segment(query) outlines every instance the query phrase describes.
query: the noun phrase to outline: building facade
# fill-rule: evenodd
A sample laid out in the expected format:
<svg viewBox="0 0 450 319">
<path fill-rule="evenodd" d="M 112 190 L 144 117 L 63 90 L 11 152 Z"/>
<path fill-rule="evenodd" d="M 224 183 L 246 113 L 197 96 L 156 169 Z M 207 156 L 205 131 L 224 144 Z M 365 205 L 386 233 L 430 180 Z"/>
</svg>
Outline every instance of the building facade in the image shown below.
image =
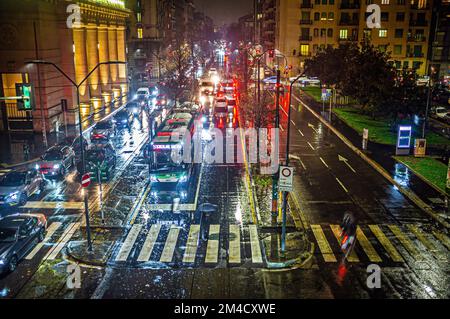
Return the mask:
<svg viewBox="0 0 450 319">
<path fill-rule="evenodd" d="M 298 1 L 286 0 L 273 0 L 276 2 L 275 17 L 273 19 L 273 11 L 264 12 L 264 24 L 267 28 L 266 35 L 274 32 L 275 40 L 275 46 L 288 60 L 291 65 L 298 70 L 302 69 L 306 59 L 314 54 L 321 48 L 329 46 L 335 47 L 341 44 L 351 42 L 359 43 L 363 38 L 370 39 L 371 43 L 380 50 L 389 52 L 397 68 L 415 68 L 419 74 L 423 75 L 427 73 L 428 46 L 430 39 L 431 20 L 432 20 L 431 0 L 302 0 Z M 371 29 L 367 27 L 366 19 L 369 14 L 366 10 L 369 4 L 376 4 L 380 6 L 381 12 L 381 27 Z M 265 47 L 270 48 L 271 40 L 264 42 Z M 265 0 L 266 5 L 272 4 L 272 0 Z M 275 25 L 267 23 L 275 19 Z"/>
<path fill-rule="evenodd" d="M 447 83 L 450 83 L 450 0 L 436 1 L 434 9 L 434 18 L 433 20 L 434 24 L 432 28 L 432 37 L 431 37 L 433 44 L 431 49 L 430 58 L 433 75 L 436 80 L 443 80 Z"/>
<path fill-rule="evenodd" d="M 126 61 L 126 37 L 125 33 L 126 21 L 130 12 L 124 7 L 124 1 L 109 1 L 80 0 L 72 2 L 60 0 L 47 0 L 25 1 L 3 0 L 0 4 L 0 82 L 0 96 L 16 96 L 15 83 L 31 83 L 34 87 L 35 109 L 28 111 L 19 111 L 15 100 L 1 102 L 0 115 L 0 131 L 23 131 L 50 132 L 59 131 L 64 124 L 73 125 L 78 123 L 78 109 L 75 87 L 50 65 L 34 65 L 25 63 L 31 60 L 44 60 L 57 64 L 75 83 L 80 83 L 98 63 L 113 60 Z M 82 120 L 104 107 L 108 107 L 113 100 L 120 102 L 127 97 L 128 87 L 126 65 L 103 65 L 90 75 L 88 79 L 79 89 Z M 76 5 L 79 10 L 79 22 L 75 10 L 68 5 Z M 67 100 L 67 111 L 62 109 L 62 99 Z"/>
</svg>

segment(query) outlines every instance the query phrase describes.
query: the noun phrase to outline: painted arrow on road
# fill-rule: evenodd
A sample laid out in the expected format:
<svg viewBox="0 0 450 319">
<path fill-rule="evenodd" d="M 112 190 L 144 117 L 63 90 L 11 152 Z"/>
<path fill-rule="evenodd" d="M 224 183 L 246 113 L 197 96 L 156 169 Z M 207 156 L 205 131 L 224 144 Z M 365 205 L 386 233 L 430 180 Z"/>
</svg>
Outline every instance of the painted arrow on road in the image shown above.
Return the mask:
<svg viewBox="0 0 450 319">
<path fill-rule="evenodd" d="M 348 159 L 347 159 L 340 155 L 338 155 L 339 161 L 341 161 L 345 163 L 355 174 L 356 172 L 353 168 L 348 162 Z"/>
<path fill-rule="evenodd" d="M 309 123 L 308 122 L 308 127 L 310 127 L 315 133 L 319 133 L 318 132 L 314 126 L 313 124 Z"/>
</svg>

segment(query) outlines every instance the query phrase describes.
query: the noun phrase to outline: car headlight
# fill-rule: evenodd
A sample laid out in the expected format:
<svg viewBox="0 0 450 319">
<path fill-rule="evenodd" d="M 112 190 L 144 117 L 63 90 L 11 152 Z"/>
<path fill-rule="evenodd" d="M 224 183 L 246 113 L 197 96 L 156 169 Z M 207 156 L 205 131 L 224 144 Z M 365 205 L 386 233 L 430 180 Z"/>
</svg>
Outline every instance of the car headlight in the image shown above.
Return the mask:
<svg viewBox="0 0 450 319">
<path fill-rule="evenodd" d="M 157 182 L 157 180 L 156 176 L 152 175 L 150 177 L 151 182 Z"/>
<path fill-rule="evenodd" d="M 6 261 L 2 258 L 0 258 L 0 265 L 5 265 L 6 263 Z"/>
<path fill-rule="evenodd" d="M 186 176 L 188 175 L 182 175 L 179 180 L 179 182 L 187 182 L 188 177 Z"/>
<path fill-rule="evenodd" d="M 206 116 L 202 116 L 201 121 L 203 122 L 201 123 L 206 123 L 207 119 Z"/>
<path fill-rule="evenodd" d="M 58 164 L 54 164 L 53 167 L 55 169 L 59 169 L 60 167 L 60 165 Z"/>
<path fill-rule="evenodd" d="M 40 168 L 39 164 L 36 164 L 35 167 L 36 170 L 39 170 Z"/>
<path fill-rule="evenodd" d="M 137 99 L 138 97 L 138 95 L 136 93 L 134 96 L 134 99 Z"/>
</svg>

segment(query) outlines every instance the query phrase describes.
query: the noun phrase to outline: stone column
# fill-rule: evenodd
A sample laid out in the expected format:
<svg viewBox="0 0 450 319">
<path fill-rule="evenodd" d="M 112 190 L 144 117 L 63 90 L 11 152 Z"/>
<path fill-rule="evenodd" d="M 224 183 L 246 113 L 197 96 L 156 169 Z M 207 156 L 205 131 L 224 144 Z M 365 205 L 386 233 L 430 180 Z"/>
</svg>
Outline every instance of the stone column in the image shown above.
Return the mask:
<svg viewBox="0 0 450 319">
<path fill-rule="evenodd" d="M 77 83 L 80 83 L 84 79 L 87 74 L 86 46 L 86 42 L 85 29 L 83 28 L 73 28 L 74 49 L 75 71 L 75 78 Z M 84 103 L 89 102 L 89 93 L 87 89 L 87 84 L 85 83 L 79 88 L 80 96 L 80 101 Z"/>
<path fill-rule="evenodd" d="M 126 54 L 125 31 L 125 27 L 121 26 L 117 28 L 117 44 L 118 60 L 121 61 L 126 61 Z M 122 96 L 126 96 L 128 92 L 127 77 L 127 67 L 125 64 L 121 64 L 119 65 L 118 66 L 119 74 L 119 79 L 121 90 Z"/>
<path fill-rule="evenodd" d="M 109 56 L 109 60 L 113 61 L 118 59 L 117 44 L 117 36 L 116 29 L 109 26 L 108 31 L 108 40 Z M 110 65 L 109 67 L 110 71 L 110 75 L 112 84 L 112 87 L 117 87 L 118 85 L 118 66 L 116 65 Z"/>
<path fill-rule="evenodd" d="M 111 82 L 112 82 L 110 74 L 110 65 L 101 65 L 100 68 L 100 81 L 102 92 L 102 94 L 105 105 L 109 105 L 112 99 L 111 86 L 112 86 Z M 110 60 L 109 55 L 108 30 L 106 26 L 101 25 L 98 29 L 99 54 L 99 62 L 106 62 Z"/>
<path fill-rule="evenodd" d="M 87 52 L 88 72 L 92 71 L 99 63 L 99 58 L 98 39 L 97 26 L 93 25 L 88 25 L 86 31 Z M 99 73 L 99 69 L 97 69 L 89 76 L 88 81 L 90 88 L 90 92 L 91 98 L 97 98 L 101 97 L 101 89 Z"/>
</svg>

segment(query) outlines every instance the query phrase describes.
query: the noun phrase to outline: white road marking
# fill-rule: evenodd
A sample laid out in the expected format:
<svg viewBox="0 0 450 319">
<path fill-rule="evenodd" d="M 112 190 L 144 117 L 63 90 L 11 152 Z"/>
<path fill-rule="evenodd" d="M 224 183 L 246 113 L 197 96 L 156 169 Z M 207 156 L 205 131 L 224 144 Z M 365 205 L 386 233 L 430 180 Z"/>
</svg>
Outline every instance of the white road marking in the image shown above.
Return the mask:
<svg viewBox="0 0 450 319">
<path fill-rule="evenodd" d="M 191 225 L 187 241 L 186 246 L 185 252 L 183 258 L 183 263 L 194 263 L 199 242 L 200 225 L 196 224 L 192 224 L 194 225 Z"/>
<path fill-rule="evenodd" d="M 325 167 L 329 168 L 329 167 L 325 161 L 324 161 L 322 157 L 319 157 L 322 162 L 325 166 Z"/>
<path fill-rule="evenodd" d="M 159 210 L 166 211 L 172 211 L 173 205 L 174 204 L 149 204 L 151 205 L 147 205 L 148 209 L 152 211 L 161 211 Z M 177 208 L 181 211 L 196 211 L 196 204 L 179 204 Z"/>
<path fill-rule="evenodd" d="M 252 256 L 252 263 L 257 264 L 262 264 L 263 262 L 262 257 L 260 244 L 256 225 L 249 225 L 250 240 Z"/>
<path fill-rule="evenodd" d="M 24 208 L 37 209 L 64 209 L 83 210 L 84 208 L 84 202 L 57 202 L 35 201 L 29 201 L 22 207 Z"/>
<path fill-rule="evenodd" d="M 205 263 L 217 263 L 218 259 L 219 241 L 219 237 L 220 225 L 210 225 L 208 239 L 207 248 L 206 252 Z M 211 237 L 215 237 L 218 239 L 211 239 Z"/>
<path fill-rule="evenodd" d="M 117 256 L 116 257 L 115 261 L 126 261 L 129 255 L 138 236 L 141 230 L 142 226 L 142 225 L 138 224 L 134 224 L 128 234 L 125 240 L 122 245 L 120 250 Z"/>
<path fill-rule="evenodd" d="M 295 122 L 292 120 L 291 119 L 291 123 L 295 126 L 296 126 Z"/>
<path fill-rule="evenodd" d="M 339 179 L 339 178 L 336 177 L 336 179 L 337 181 L 344 190 L 347 194 L 348 192 L 348 190 Z"/>
<path fill-rule="evenodd" d="M 307 143 L 314 152 L 315 150 L 315 149 L 310 142 L 307 142 Z"/>
<path fill-rule="evenodd" d="M 241 258 L 240 239 L 240 226 L 235 224 L 231 225 L 230 224 L 229 241 L 229 263 L 232 264 L 236 264 L 241 262 Z"/>
<path fill-rule="evenodd" d="M 337 261 L 335 256 L 330 246 L 320 225 L 311 225 L 311 230 L 312 230 L 317 243 L 325 262 L 335 262 Z"/>
<path fill-rule="evenodd" d="M 283 127 L 280 123 L 279 128 L 282 130 L 280 131 L 284 131 Z"/>
<path fill-rule="evenodd" d="M 147 235 L 146 239 L 138 257 L 137 261 L 140 262 L 144 262 L 149 261 L 152 252 L 157 239 L 161 228 L 161 224 L 153 224 L 150 229 Z"/>
<path fill-rule="evenodd" d="M 341 161 L 345 163 L 355 174 L 356 172 L 353 167 L 349 164 L 347 159 L 340 155 L 338 155 L 339 162 L 340 161 Z"/>
<path fill-rule="evenodd" d="M 75 223 L 70 223 L 68 227 L 65 230 L 61 237 L 61 239 L 56 246 L 55 246 L 49 251 L 48 252 L 43 259 L 46 260 L 54 260 L 58 254 L 64 247 L 74 234 L 76 230 L 78 230 L 80 226 L 79 222 Z"/>
<path fill-rule="evenodd" d="M 179 232 L 180 232 L 180 228 L 176 227 L 171 227 L 161 256 L 160 261 L 161 262 L 171 262 L 173 258 L 173 256 L 178 238 Z"/>
<path fill-rule="evenodd" d="M 46 242 L 47 243 L 55 232 L 62 224 L 61 222 L 54 222 L 47 228 L 46 235 L 43 241 L 42 242 L 37 244 L 31 252 L 27 255 L 25 259 L 30 260 L 34 257 L 43 246 Z"/>
<path fill-rule="evenodd" d="M 299 128 L 298 131 L 302 136 L 303 138 L 304 136 L 304 134 L 303 133 Z"/>
</svg>

